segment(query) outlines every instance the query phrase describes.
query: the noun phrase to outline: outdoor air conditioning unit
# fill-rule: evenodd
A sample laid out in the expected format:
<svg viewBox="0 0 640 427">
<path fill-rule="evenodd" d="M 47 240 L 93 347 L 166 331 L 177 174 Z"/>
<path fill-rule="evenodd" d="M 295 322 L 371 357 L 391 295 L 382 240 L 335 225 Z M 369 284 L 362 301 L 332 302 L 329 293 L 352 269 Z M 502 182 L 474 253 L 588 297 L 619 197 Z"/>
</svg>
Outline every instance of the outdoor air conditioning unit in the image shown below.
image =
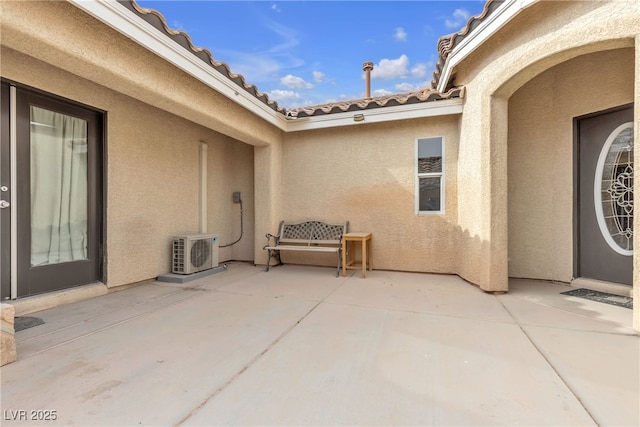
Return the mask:
<svg viewBox="0 0 640 427">
<path fill-rule="evenodd" d="M 199 234 L 195 235 L 174 236 L 173 240 L 172 251 L 172 273 L 179 274 L 190 274 L 217 267 L 219 263 L 218 258 L 218 235 L 208 234 Z"/>
</svg>

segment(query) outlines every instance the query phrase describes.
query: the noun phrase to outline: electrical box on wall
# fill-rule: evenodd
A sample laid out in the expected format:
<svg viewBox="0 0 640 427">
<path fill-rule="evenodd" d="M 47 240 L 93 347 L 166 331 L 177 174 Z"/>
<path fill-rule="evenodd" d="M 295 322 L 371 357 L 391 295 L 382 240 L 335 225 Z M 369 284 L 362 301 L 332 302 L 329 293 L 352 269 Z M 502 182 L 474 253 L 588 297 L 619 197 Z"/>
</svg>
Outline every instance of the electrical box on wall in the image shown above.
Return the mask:
<svg viewBox="0 0 640 427">
<path fill-rule="evenodd" d="M 241 201 L 241 193 L 239 192 L 233 192 L 233 202 L 236 203 L 240 203 Z"/>
</svg>

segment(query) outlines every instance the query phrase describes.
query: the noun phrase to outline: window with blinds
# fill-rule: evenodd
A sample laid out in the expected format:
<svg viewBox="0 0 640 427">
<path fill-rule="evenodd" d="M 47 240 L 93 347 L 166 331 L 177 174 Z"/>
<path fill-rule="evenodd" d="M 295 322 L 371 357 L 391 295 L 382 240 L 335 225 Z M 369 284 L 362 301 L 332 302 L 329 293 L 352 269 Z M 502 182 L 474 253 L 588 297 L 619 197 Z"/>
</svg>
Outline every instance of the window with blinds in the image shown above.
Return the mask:
<svg viewBox="0 0 640 427">
<path fill-rule="evenodd" d="M 444 213 L 444 137 L 432 137 L 430 138 L 419 138 L 416 142 L 416 210 L 418 214 L 423 213 Z"/>
</svg>

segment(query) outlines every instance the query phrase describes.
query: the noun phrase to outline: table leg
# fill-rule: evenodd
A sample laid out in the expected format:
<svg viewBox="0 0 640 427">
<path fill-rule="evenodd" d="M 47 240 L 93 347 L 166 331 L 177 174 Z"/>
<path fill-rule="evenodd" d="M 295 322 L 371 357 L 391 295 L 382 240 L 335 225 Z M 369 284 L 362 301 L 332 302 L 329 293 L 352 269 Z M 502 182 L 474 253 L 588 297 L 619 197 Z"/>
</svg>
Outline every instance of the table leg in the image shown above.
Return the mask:
<svg viewBox="0 0 640 427">
<path fill-rule="evenodd" d="M 347 243 L 345 239 L 343 239 L 342 244 L 342 255 L 341 253 L 342 261 L 342 276 L 345 277 L 346 277 L 346 267 L 347 269 L 346 262 L 346 251 Z"/>
<path fill-rule="evenodd" d="M 367 255 L 367 239 L 362 239 L 362 278 L 366 278 Z"/>
</svg>

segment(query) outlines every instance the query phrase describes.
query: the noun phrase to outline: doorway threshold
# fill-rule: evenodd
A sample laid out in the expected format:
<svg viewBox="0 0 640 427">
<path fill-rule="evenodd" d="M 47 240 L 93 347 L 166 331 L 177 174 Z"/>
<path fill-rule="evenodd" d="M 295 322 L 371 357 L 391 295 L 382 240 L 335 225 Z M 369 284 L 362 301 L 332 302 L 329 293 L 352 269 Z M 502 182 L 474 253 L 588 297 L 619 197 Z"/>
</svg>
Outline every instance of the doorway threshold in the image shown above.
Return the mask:
<svg viewBox="0 0 640 427">
<path fill-rule="evenodd" d="M 575 288 L 584 288 L 592 290 L 611 294 L 626 297 L 633 297 L 633 287 L 629 285 L 603 281 L 594 279 L 584 278 L 576 278 L 571 281 L 570 285 Z"/>
<path fill-rule="evenodd" d="M 629 309 L 633 309 L 633 298 L 626 296 L 621 296 L 599 291 L 583 288 L 562 292 L 560 294 L 571 296 L 587 299 L 589 300 L 608 304 Z"/>
<path fill-rule="evenodd" d="M 109 293 L 107 286 L 103 283 L 93 283 L 63 290 L 41 294 L 14 300 L 6 300 L 2 302 L 13 306 L 15 310 L 15 316 L 19 316 L 36 312 L 59 306 L 65 304 L 80 301 Z"/>
</svg>

